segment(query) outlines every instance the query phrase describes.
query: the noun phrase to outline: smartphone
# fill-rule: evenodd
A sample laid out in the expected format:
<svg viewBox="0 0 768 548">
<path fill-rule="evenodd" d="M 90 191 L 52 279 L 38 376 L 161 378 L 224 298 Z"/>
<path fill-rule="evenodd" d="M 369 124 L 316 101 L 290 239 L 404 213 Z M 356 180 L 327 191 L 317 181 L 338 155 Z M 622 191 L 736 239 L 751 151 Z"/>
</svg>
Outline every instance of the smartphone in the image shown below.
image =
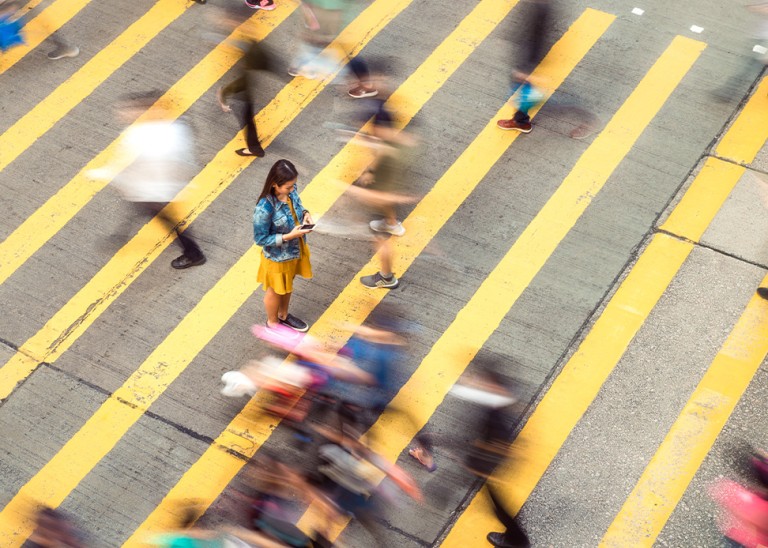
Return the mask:
<svg viewBox="0 0 768 548">
<path fill-rule="evenodd" d="M 300 227 L 301 230 L 312 230 L 315 228 L 316 224 L 302 224 Z"/>
</svg>

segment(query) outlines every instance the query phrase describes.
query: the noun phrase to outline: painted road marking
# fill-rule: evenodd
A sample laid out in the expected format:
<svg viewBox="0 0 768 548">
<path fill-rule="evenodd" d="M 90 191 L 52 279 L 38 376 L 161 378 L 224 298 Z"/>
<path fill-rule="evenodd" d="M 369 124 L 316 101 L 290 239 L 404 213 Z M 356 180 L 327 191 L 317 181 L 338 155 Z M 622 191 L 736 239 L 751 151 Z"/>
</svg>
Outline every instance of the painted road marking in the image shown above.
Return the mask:
<svg viewBox="0 0 768 548">
<path fill-rule="evenodd" d="M 31 20 L 23 25 L 23 34 L 26 44 L 9 49 L 0 56 L 0 75 L 9 69 L 21 59 L 69 21 L 73 17 L 89 4 L 92 0 L 56 0 Z M 30 10 L 39 4 L 40 0 L 32 0 L 22 9 Z"/>
<path fill-rule="evenodd" d="M 741 163 L 748 163 L 752 161 L 765 143 L 767 137 L 766 130 L 768 126 L 768 76 L 761 81 L 761 82 L 731 128 L 715 149 L 715 156 Z"/>
<path fill-rule="evenodd" d="M 24 343 L 16 353 L 0 370 L 0 400 L 5 398 L 44 361 L 53 362 L 75 342 L 79 337 L 100 315 L 162 252 L 174 240 L 175 232 L 169 233 L 157 217 L 146 225 L 63 307 L 32 337 Z M 185 204 L 175 203 L 167 207 L 185 207 L 184 225 L 190 224 L 254 160 L 231 153 L 242 142 L 239 133 L 192 179 Z M 319 81 L 297 78 L 279 92 L 256 117 L 262 145 L 266 148 L 279 133 L 322 91 L 335 75 L 331 75 L 327 78 Z M 376 0 L 348 26 L 328 48 L 334 48 L 338 44 L 353 44 L 350 54 L 355 55 L 393 18 L 414 0 Z M 153 242 L 148 248 L 147 241 Z"/>
<path fill-rule="evenodd" d="M 152 39 L 181 15 L 189 5 L 181 0 L 158 0 L 147 13 L 143 15 L 107 46 L 95 55 L 73 75 L 37 104 L 0 136 L 0 172 L 5 168 L 90 94 L 97 87 Z"/>
<path fill-rule="evenodd" d="M 94 181 L 86 176 L 87 171 L 107 165 L 126 167 L 135 158 L 117 157 L 117 139 L 95 157 L 71 180 L 31 215 L 0 244 L 0 284 L 4 282 L 61 229 L 100 191 L 107 185 L 109 181 Z M 299 6 L 295 0 L 286 0 L 279 10 L 261 12 L 257 18 L 251 18 L 238 27 L 223 43 L 218 45 L 165 93 L 156 103 L 167 109 L 172 120 L 180 117 L 243 56 L 226 43 L 232 40 L 239 40 L 246 36 L 258 41 L 263 40 Z M 142 123 L 149 116 L 145 112 L 134 123 Z"/>
<path fill-rule="evenodd" d="M 768 308 L 764 300 L 755 294 L 680 414 L 601 541 L 600 547 L 652 546 L 734 409 L 768 352 Z M 762 280 L 761 286 L 768 284 L 768 276 Z"/>
<path fill-rule="evenodd" d="M 603 384 L 692 250 L 694 245 L 663 234 L 657 234 L 646 248 L 575 353 L 566 364 L 513 443 L 511 453 L 515 455 L 514 463 L 501 467 L 493 476 L 493 481 L 498 481 L 510 511 L 519 511 L 580 419 L 594 400 Z M 461 548 L 481 545 L 488 532 L 498 530 L 499 525 L 485 496 L 476 495 L 465 511 L 461 515 L 442 544 L 445 548 Z"/>
<path fill-rule="evenodd" d="M 710 224 L 745 170 L 741 167 L 709 156 L 699 173 L 660 229 L 689 241 L 681 242 L 663 234 L 655 235 L 572 358 L 567 363 L 524 426 L 512 448 L 513 454 L 523 457 L 511 466 L 506 466 L 494 474 L 494 478 L 509 486 L 506 499 L 513 511 L 519 511 L 580 419 L 594 400 L 603 384 L 692 249 Z M 498 529 L 499 523 L 493 516 L 491 507 L 485 496 L 475 496 L 452 529 L 442 545 L 451 548 L 477 545 L 484 539 L 485 533 Z M 751 140 L 733 133 L 754 131 L 749 125 L 736 120 L 723 140 L 747 143 L 748 150 L 742 157 L 751 162 L 756 153 Z M 756 93 L 750 101 L 762 102 L 763 96 Z M 762 134 L 768 136 L 768 128 L 760 127 Z M 750 116 L 750 110 L 745 109 L 740 115 Z"/>
<path fill-rule="evenodd" d="M 746 170 L 744 167 L 712 157 L 708 157 L 691 186 L 665 222 L 661 225 L 660 229 L 691 241 L 698 242 L 722 205 Z"/>
<path fill-rule="evenodd" d="M 418 369 L 392 402 L 392 408 L 412 410 L 418 428 L 423 427 L 469 364 L 580 217 L 650 122 L 654 118 L 705 47 L 704 43 L 678 36 L 662 54 L 598 136 L 582 155 L 570 173 L 486 279 L 469 302 L 435 344 Z M 373 439 L 383 440 L 382 454 L 388 459 L 395 461 L 417 433 L 412 423 L 403 416 L 386 410 L 372 428 Z M 305 526 L 312 517 L 304 517 L 300 523 Z M 317 516 L 311 509 L 306 516 Z"/>
<path fill-rule="evenodd" d="M 185 368 L 255 290 L 253 273 L 258 269 L 258 251 L 254 246 L 207 294 L 119 390 L 114 393 L 38 474 L 27 483 L 0 515 L 0 538 L 7 542 L 23 542 L 32 526 L 22 518 L 26 500 L 30 499 L 57 506 L 118 441 Z M 393 103 L 409 98 L 405 124 L 410 120 L 474 50 L 514 5 L 506 0 L 484 0 L 429 57 L 392 97 Z M 331 207 L 335 199 L 328 199 L 328 192 L 320 191 L 326 202 L 321 206 L 316 200 L 307 203 L 318 216 Z M 310 184 L 305 193 L 314 187 L 336 180 L 326 178 Z M 381 12 L 372 12 L 368 21 L 380 21 Z M 355 144 L 350 144 L 345 150 L 356 152 Z"/>
<path fill-rule="evenodd" d="M 244 458 L 251 458 L 270 435 L 275 419 L 260 412 L 261 395 L 257 394 L 235 418 L 195 464 L 185 474 L 131 538 L 128 545 L 139 544 L 149 531 L 161 529 L 175 520 L 173 516 L 179 501 L 194 500 L 197 508 L 207 508 L 230 482 L 245 464 Z M 514 108 L 507 104 L 492 120 L 456 162 L 404 222 L 410 228 L 402 240 L 407 240 L 398 257 L 398 272 L 404 271 L 459 206 L 518 135 L 499 131 L 494 124 L 498 117 L 511 117 Z M 610 25 L 614 16 L 588 9 L 553 48 L 535 74 L 552 83 L 553 90 L 557 88 Z M 313 326 L 311 333 L 321 339 L 343 344 L 343 337 L 336 326 L 340 318 L 349 323 L 361 323 L 384 296 L 385 292 L 373 292 L 362 288 L 355 275 L 352 281 Z M 358 171 L 348 176 L 350 182 L 358 175 Z M 414 220 L 429 217 L 429 223 Z M 252 251 L 256 265 L 257 252 L 254 247 Z M 361 272 L 372 269 L 372 261 Z M 306 201 L 312 212 L 317 208 Z"/>
<path fill-rule="evenodd" d="M 604 536 L 600 546 L 624 546 L 631 538 L 634 545 L 651 546 L 663 528 L 757 370 L 768 351 L 768 342 L 764 335 L 768 326 L 768 314 L 761 298 L 754 296 L 685 406 Z M 708 172 L 702 171 L 670 217 L 660 228 L 697 242 L 708 226 L 698 216 L 713 218 L 722 203 L 744 173 L 745 169 L 710 157 L 704 167 L 710 166 Z M 768 137 L 768 128 L 762 123 L 768 121 L 765 109 L 768 105 L 768 78 L 764 78 L 717 147 L 715 153 L 743 164 L 752 162 Z"/>
</svg>

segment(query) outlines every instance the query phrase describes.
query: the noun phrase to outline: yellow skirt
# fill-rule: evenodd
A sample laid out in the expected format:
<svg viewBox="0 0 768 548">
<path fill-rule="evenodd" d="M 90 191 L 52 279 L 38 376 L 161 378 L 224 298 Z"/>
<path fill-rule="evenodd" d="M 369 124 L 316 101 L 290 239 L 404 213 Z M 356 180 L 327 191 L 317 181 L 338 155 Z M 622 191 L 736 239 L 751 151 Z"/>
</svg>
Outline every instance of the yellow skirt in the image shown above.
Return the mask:
<svg viewBox="0 0 768 548">
<path fill-rule="evenodd" d="M 298 259 L 280 262 L 276 262 L 266 258 L 262 251 L 262 255 L 259 268 L 257 275 L 257 280 L 262 286 L 265 291 L 270 288 L 280 295 L 284 295 L 292 292 L 292 286 L 293 280 L 296 275 L 306 278 L 312 278 L 312 273 L 309 248 L 303 238 L 299 241 L 300 251 L 300 255 Z"/>
</svg>

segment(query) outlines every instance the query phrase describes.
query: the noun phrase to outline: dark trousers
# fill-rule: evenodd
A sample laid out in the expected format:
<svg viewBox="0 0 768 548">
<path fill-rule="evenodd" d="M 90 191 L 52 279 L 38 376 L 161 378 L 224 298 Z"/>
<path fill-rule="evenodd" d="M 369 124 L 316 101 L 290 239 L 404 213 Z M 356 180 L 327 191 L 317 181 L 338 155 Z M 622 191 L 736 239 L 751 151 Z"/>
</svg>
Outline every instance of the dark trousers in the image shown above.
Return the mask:
<svg viewBox="0 0 768 548">
<path fill-rule="evenodd" d="M 529 539 L 523 530 L 517 523 L 513 516 L 505 509 L 499 498 L 495 486 L 494 488 L 489 481 L 486 485 L 493 507 L 496 516 L 506 529 L 504 536 L 505 543 L 516 546 L 526 547 L 530 545 Z"/>
<path fill-rule="evenodd" d="M 274 62 L 271 54 L 261 45 L 257 42 L 249 42 L 244 54 L 240 74 L 237 79 L 222 88 L 222 96 L 225 100 L 234 95 L 243 96 L 243 108 L 235 109 L 235 113 L 240 123 L 240 127 L 245 129 L 245 135 L 247 148 L 252 153 L 262 150 L 254 120 L 254 112 L 251 99 L 252 95 L 249 90 L 248 74 L 258 71 L 269 71 L 274 72 Z"/>
<path fill-rule="evenodd" d="M 167 229 L 176 231 L 178 241 L 183 249 L 183 255 L 193 260 L 199 259 L 203 257 L 203 253 L 194 239 L 188 227 L 182 233 L 177 227 L 181 219 L 176 218 L 165 209 L 167 203 L 157 202 L 134 202 L 142 214 L 150 218 L 157 217 L 164 223 Z"/>
<path fill-rule="evenodd" d="M 262 149 L 258 136 L 257 130 L 254 119 L 254 110 L 251 101 L 246 97 L 243 107 L 241 111 L 240 122 L 241 128 L 244 128 L 245 134 L 246 145 L 250 152 L 254 153 Z"/>
<path fill-rule="evenodd" d="M 222 94 L 226 97 L 232 95 L 237 95 L 238 101 L 238 105 L 232 110 L 238 119 L 241 128 L 244 128 L 245 132 L 246 146 L 252 154 L 262 149 L 258 136 L 257 130 L 254 119 L 254 109 L 247 90 L 247 76 L 244 74 L 237 79 L 223 88 Z"/>
</svg>

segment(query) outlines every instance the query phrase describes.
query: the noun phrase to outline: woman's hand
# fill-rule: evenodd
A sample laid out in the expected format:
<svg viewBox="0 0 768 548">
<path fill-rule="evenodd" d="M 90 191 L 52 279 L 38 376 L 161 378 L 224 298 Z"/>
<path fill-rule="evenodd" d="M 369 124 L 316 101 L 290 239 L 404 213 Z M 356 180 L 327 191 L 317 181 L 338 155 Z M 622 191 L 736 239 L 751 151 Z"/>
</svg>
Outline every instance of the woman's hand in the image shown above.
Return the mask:
<svg viewBox="0 0 768 548">
<path fill-rule="evenodd" d="M 303 225 L 310 224 L 314 224 L 314 222 L 309 211 L 305 210 L 303 218 L 301 224 Z"/>
<path fill-rule="evenodd" d="M 283 234 L 283 241 L 287 241 L 295 239 L 305 235 L 312 231 L 308 230 L 302 230 L 300 225 L 296 225 L 289 233 Z"/>
</svg>

